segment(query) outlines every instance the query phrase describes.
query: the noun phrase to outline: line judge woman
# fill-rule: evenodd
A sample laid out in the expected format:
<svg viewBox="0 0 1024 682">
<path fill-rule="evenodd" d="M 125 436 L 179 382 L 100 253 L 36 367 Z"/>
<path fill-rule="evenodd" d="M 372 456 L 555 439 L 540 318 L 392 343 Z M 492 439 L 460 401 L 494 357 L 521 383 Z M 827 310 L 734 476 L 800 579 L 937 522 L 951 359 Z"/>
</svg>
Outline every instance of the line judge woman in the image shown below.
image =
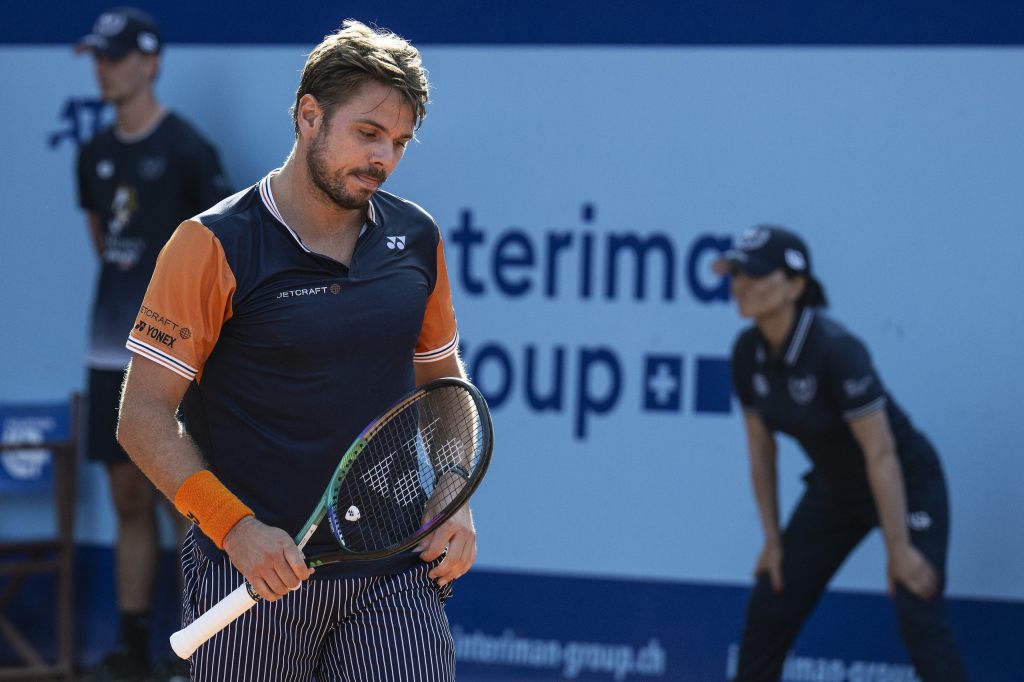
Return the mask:
<svg viewBox="0 0 1024 682">
<path fill-rule="evenodd" d="M 946 484 L 937 454 L 884 387 L 862 342 L 820 311 L 827 305 L 824 290 L 812 274 L 809 250 L 799 236 L 778 226 L 762 226 L 749 230 L 713 265 L 717 273 L 731 276 L 731 288 L 740 316 L 754 322 L 737 337 L 732 356 L 733 387 L 743 407 L 754 494 L 766 540 L 755 565 L 756 582 L 751 595 L 740 647 L 737 681 L 762 682 L 779 679 L 788 650 L 840 564 L 875 526 L 881 527 L 887 554 L 887 585 L 897 612 L 902 637 L 917 672 L 924 682 L 967 679 L 947 621 L 943 597 L 949 522 Z M 794 437 L 812 462 L 804 492 L 784 529 L 780 527 L 777 493 L 776 432 Z"/>
</svg>

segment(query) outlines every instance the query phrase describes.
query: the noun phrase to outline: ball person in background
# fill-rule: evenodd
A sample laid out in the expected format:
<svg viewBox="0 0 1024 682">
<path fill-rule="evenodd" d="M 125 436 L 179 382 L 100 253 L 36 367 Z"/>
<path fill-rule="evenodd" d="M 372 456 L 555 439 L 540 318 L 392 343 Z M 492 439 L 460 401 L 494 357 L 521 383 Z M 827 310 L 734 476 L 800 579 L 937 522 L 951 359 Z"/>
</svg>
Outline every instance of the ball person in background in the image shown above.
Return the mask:
<svg viewBox="0 0 1024 682">
<path fill-rule="evenodd" d="M 105 465 L 117 520 L 116 592 L 120 623 L 119 645 L 90 673 L 95 680 L 129 680 L 147 678 L 151 674 L 148 655 L 150 614 L 159 554 L 156 509 L 159 494 L 119 446 L 115 437 L 117 413 L 124 371 L 130 356 L 123 343 L 125 330 L 134 324 L 159 251 L 179 222 L 230 194 L 215 149 L 184 119 L 163 107 L 155 97 L 154 84 L 161 66 L 162 36 L 153 18 L 134 8 L 117 8 L 101 14 L 90 33 L 76 45 L 76 51 L 92 54 L 101 97 L 115 108 L 116 121 L 81 147 L 77 165 L 78 194 L 100 264 L 93 307 L 88 368 L 88 457 Z M 172 322 L 145 316 L 144 324 L 173 333 Z"/>
<path fill-rule="evenodd" d="M 946 618 L 943 597 L 949 522 L 946 484 L 937 454 L 885 389 L 862 342 L 820 311 L 827 304 L 822 286 L 812 274 L 810 255 L 804 241 L 787 229 L 763 225 L 748 231 L 714 266 L 717 273 L 732 275 L 731 289 L 740 315 L 755 322 L 737 336 L 732 355 L 733 386 L 743 408 L 754 492 L 766 540 L 755 565 L 756 582 L 750 598 L 741 642 L 736 680 L 762 682 L 779 679 L 789 648 L 830 580 L 846 557 L 876 525 L 881 527 L 887 553 L 887 584 L 896 608 L 902 636 L 918 675 L 926 682 L 967 679 Z M 804 493 L 783 531 L 780 527 L 777 495 L 775 434 L 780 431 L 796 439 L 812 462 Z"/>
<path fill-rule="evenodd" d="M 303 69 L 293 109 L 294 146 L 285 163 L 254 185 L 179 226 L 160 256 L 142 308 L 174 321 L 183 329 L 160 328 L 167 336 L 149 334 L 152 321 L 140 314 L 126 345 L 134 352 L 120 413 L 119 440 L 152 480 L 193 522 L 183 555 L 185 621 L 190 622 L 246 580 L 265 599 L 194 652 L 191 670 L 196 681 L 336 680 L 449 682 L 454 679 L 454 644 L 443 607 L 454 580 L 466 572 L 476 557 L 476 537 L 468 505 L 432 533 L 416 551 L 377 561 L 319 567 L 313 575 L 293 539 L 315 505 L 338 460 L 365 425 L 417 385 L 445 376 L 464 376 L 440 232 L 433 218 L 416 204 L 379 189 L 399 163 L 427 111 L 428 81 L 417 49 L 395 34 L 348 20 L 312 50 Z M 337 545 L 324 523 L 305 546 L 312 555 Z M 184 423 L 175 417 L 180 402 Z"/>
</svg>

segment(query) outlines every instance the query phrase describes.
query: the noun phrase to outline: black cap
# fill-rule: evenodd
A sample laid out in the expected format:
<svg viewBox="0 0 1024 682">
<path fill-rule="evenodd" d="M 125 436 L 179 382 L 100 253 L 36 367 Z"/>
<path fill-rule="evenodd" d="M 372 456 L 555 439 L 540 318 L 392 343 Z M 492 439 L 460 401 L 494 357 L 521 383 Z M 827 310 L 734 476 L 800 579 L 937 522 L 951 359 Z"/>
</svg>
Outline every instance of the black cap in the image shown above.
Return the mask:
<svg viewBox="0 0 1024 682">
<path fill-rule="evenodd" d="M 161 51 L 163 44 L 161 33 L 156 21 L 148 14 L 138 9 L 129 7 L 117 7 L 106 11 L 96 20 L 91 33 L 83 37 L 75 46 L 76 53 L 88 51 L 114 60 L 121 59 L 133 50 L 149 55 L 157 54 Z"/>
<path fill-rule="evenodd" d="M 807 305 L 824 306 L 826 302 L 823 288 L 812 274 L 810 253 L 804 241 L 796 234 L 784 228 L 773 225 L 760 225 L 743 232 L 734 244 L 733 248 L 725 252 L 714 264 L 714 270 L 719 274 L 741 272 L 755 278 L 764 277 L 781 268 L 790 276 L 803 276 L 808 280 L 802 302 Z"/>
</svg>

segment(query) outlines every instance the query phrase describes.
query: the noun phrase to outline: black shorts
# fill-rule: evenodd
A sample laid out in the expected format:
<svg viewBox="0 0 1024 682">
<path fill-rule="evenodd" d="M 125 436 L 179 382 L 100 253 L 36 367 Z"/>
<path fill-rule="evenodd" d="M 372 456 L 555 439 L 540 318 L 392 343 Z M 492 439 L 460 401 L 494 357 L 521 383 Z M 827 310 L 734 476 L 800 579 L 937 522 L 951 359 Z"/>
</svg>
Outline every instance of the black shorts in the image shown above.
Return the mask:
<svg viewBox="0 0 1024 682">
<path fill-rule="evenodd" d="M 88 426 L 86 452 L 89 459 L 97 461 L 112 463 L 131 460 L 116 440 L 116 433 L 120 396 L 124 375 L 124 370 L 104 370 L 90 369 L 88 380 Z"/>
</svg>

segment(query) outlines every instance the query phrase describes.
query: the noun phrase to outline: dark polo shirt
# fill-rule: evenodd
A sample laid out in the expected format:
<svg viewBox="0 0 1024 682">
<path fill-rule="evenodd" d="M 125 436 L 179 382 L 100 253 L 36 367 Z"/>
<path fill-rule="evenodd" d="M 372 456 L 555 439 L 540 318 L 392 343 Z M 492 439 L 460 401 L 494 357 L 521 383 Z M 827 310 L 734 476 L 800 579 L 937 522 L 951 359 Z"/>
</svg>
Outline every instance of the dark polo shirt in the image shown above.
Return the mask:
<svg viewBox="0 0 1024 682">
<path fill-rule="evenodd" d="M 848 423 L 879 410 L 886 410 L 903 473 L 909 484 L 919 477 L 930 476 L 938 465 L 935 453 L 925 437 L 917 430 L 883 385 L 864 344 L 839 324 L 812 308 L 805 308 L 799 313 L 781 354 L 773 355 L 756 325 L 745 329 L 735 341 L 732 357 L 733 387 L 744 409 L 758 414 L 771 432 L 781 432 L 796 439 L 813 464 L 815 477 L 830 490 L 844 494 L 869 495 L 864 456 Z"/>
</svg>

